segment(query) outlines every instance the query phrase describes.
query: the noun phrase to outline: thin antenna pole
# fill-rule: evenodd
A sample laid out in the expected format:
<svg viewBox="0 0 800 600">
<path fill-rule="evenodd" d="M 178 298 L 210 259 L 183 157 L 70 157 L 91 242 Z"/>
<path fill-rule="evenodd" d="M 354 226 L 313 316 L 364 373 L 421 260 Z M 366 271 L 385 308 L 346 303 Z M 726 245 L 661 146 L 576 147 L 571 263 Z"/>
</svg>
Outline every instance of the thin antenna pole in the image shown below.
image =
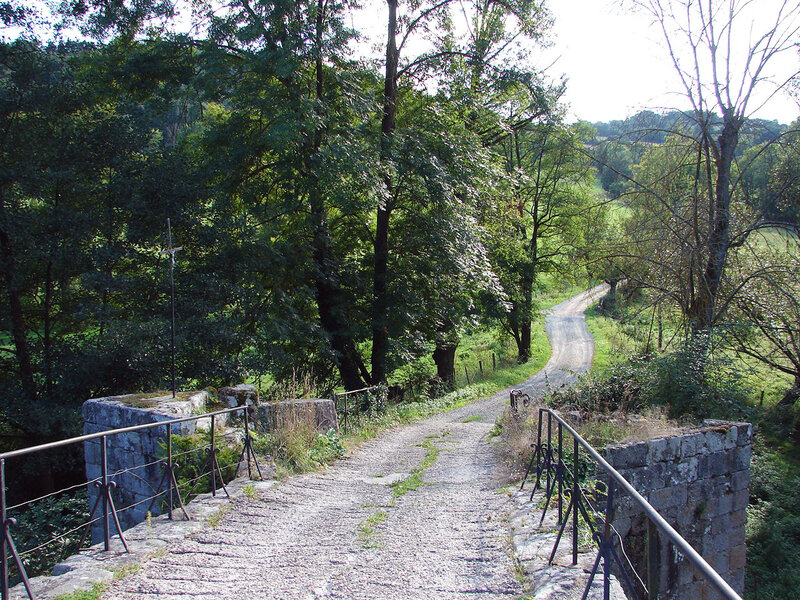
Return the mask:
<svg viewBox="0 0 800 600">
<path fill-rule="evenodd" d="M 175 301 L 174 278 L 175 253 L 183 248 L 181 247 L 173 247 L 172 244 L 170 219 L 167 217 L 168 233 L 168 248 L 161 253 L 170 256 L 170 284 L 171 306 L 171 319 L 170 323 L 171 341 L 171 369 L 172 391 L 172 397 L 176 398 L 176 383 L 175 360 Z"/>
</svg>

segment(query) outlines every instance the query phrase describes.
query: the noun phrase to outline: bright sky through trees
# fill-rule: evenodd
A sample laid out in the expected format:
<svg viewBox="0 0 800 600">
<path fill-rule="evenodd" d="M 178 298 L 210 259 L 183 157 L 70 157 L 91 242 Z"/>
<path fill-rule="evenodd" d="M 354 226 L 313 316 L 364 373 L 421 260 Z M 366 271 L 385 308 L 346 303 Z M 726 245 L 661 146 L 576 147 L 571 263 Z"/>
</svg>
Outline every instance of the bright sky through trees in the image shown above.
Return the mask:
<svg viewBox="0 0 800 600">
<path fill-rule="evenodd" d="M 553 47 L 545 53 L 545 64 L 556 61 L 551 70 L 553 76 L 565 74 L 569 82 L 565 99 L 570 106 L 570 117 L 591 121 L 605 121 L 625 118 L 644 108 L 655 109 L 686 108 L 680 82 L 669 59 L 660 30 L 650 22 L 649 17 L 621 7 L 620 0 L 549 0 L 548 4 L 555 19 Z M 781 92 L 753 116 L 788 123 L 800 116 L 797 100 Z M 763 17 L 768 23 L 757 23 L 754 29 L 767 27 L 780 0 L 759 0 L 754 3 L 756 18 Z M 777 72 L 790 73 L 797 70 L 800 57 L 796 52 L 773 61 Z M 737 41 L 747 43 L 742 35 Z M 739 33 L 748 29 L 741 26 Z M 754 107 L 761 103 L 753 102 Z"/>
<path fill-rule="evenodd" d="M 651 23 L 649 15 L 632 12 L 630 0 L 546 0 L 554 21 L 550 47 L 534 55 L 538 68 L 546 68 L 553 81 L 566 77 L 567 89 L 564 99 L 569 106 L 569 120 L 607 121 L 626 118 L 643 109 L 664 110 L 688 108 L 680 81 L 670 60 L 660 29 Z M 364 45 L 374 44 L 372 56 L 381 56 L 386 35 L 386 2 L 375 0 L 366 3 L 353 18 L 352 25 L 370 40 Z M 751 116 L 788 123 L 798 118 L 800 111 L 797 99 L 782 91 Z M 765 21 L 755 23 L 754 32 L 768 28 L 782 0 L 758 0 L 752 3 L 754 17 Z M 771 60 L 776 75 L 796 72 L 800 66 L 800 53 L 795 52 Z M 740 39 L 733 40 L 735 46 L 739 41 L 744 49 L 748 41 L 745 37 L 749 26 L 740 21 L 737 29 Z M 460 29 L 459 15 L 454 13 L 454 25 Z M 753 108 L 763 102 L 751 102 Z M 762 91 L 770 86 L 761 86 Z"/>
</svg>

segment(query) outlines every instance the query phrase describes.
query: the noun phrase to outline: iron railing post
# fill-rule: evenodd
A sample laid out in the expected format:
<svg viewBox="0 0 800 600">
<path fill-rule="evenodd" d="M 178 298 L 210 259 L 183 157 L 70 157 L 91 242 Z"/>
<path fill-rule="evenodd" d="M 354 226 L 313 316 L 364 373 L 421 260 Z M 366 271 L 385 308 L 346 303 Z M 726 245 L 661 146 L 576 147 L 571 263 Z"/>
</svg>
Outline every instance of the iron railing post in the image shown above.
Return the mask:
<svg viewBox="0 0 800 600">
<path fill-rule="evenodd" d="M 531 495 L 531 501 L 533 497 L 533 494 L 540 485 L 541 481 L 541 474 L 542 452 L 543 447 L 542 440 L 542 435 L 544 408 L 539 408 L 539 414 L 537 426 L 536 461 L 536 480 L 533 491 Z"/>
<path fill-rule="evenodd" d="M 245 442 L 245 444 L 249 446 L 250 444 L 249 421 L 248 415 L 249 411 L 246 405 L 243 411 L 244 415 Z M 246 457 L 247 465 L 248 479 L 252 481 L 252 476 L 249 452 Z M 334 404 L 334 408 L 336 411 L 335 404 Z"/>
<path fill-rule="evenodd" d="M 610 596 L 610 582 L 612 565 L 611 561 L 612 557 L 612 528 L 613 510 L 614 482 L 613 478 L 609 478 L 607 501 L 603 534 L 603 538 L 601 545 L 603 556 L 603 566 L 604 572 L 603 574 L 604 600 L 609 600 Z"/>
<path fill-rule="evenodd" d="M 548 410 L 547 437 L 546 464 L 547 473 L 546 486 L 547 493 L 549 496 L 551 489 L 551 480 L 552 440 L 552 415 Z"/>
<path fill-rule="evenodd" d="M 173 495 L 174 479 L 172 444 L 172 426 L 168 423 L 166 436 L 167 458 L 168 496 L 168 516 L 169 520 L 173 520 L 173 505 L 174 499 Z"/>
<path fill-rule="evenodd" d="M 647 519 L 647 588 L 648 598 L 653 599 L 657 598 L 659 585 L 658 566 L 658 530 L 654 523 L 649 519 Z"/>
<path fill-rule="evenodd" d="M 210 448 L 210 465 L 212 489 L 212 497 L 216 497 L 216 478 L 215 467 L 217 462 L 216 459 L 215 432 L 215 417 L 213 414 L 211 417 Z"/>
<path fill-rule="evenodd" d="M 573 471 L 572 494 L 571 502 L 573 506 L 572 519 L 572 525 L 573 531 L 572 540 L 573 544 L 572 553 L 572 564 L 577 566 L 578 558 L 578 539 L 579 535 L 578 524 L 578 507 L 581 500 L 580 496 L 581 494 L 579 478 L 579 451 L 577 438 L 573 438 Z"/>
<path fill-rule="evenodd" d="M 561 525 L 562 521 L 563 503 L 563 475 L 564 471 L 562 447 L 563 436 L 562 433 L 562 426 L 560 422 L 558 422 L 558 459 L 557 472 L 558 494 L 558 525 Z"/>
<path fill-rule="evenodd" d="M 109 552 L 110 546 L 109 502 L 109 498 L 107 456 L 107 436 L 101 437 L 101 487 L 100 492 L 103 496 L 102 503 L 103 518 L 102 519 L 104 535 L 104 550 Z"/>
<path fill-rule="evenodd" d="M 7 518 L 6 509 L 5 470 L 5 460 L 0 458 L 0 524 L 3 529 L 3 537 L 0 552 L 0 561 L 2 561 L 0 568 L 0 573 L 2 588 L 2 600 L 8 600 L 9 594 L 8 567 L 7 562 L 8 558 L 6 538 L 6 522 Z"/>
</svg>

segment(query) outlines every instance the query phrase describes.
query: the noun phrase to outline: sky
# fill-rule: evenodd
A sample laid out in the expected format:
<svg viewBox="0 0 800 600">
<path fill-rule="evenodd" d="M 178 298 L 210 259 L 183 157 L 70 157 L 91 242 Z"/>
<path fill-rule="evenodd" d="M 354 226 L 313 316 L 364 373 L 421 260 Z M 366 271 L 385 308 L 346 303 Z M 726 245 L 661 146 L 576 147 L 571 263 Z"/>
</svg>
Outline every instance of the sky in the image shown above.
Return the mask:
<svg viewBox="0 0 800 600">
<path fill-rule="evenodd" d="M 618 0 L 548 0 L 549 8 L 555 19 L 553 46 L 536 59 L 543 65 L 555 64 L 548 70 L 552 77 L 567 75 L 567 87 L 565 100 L 569 106 L 569 120 L 606 121 L 625 118 L 645 108 L 654 109 L 688 108 L 682 95 L 675 91 L 683 89 L 663 43 L 660 29 L 651 25 L 649 17 L 621 10 Z M 775 97 L 751 116 L 788 123 L 800 115 L 797 101 L 784 94 Z M 800 57 L 796 51 L 782 58 L 779 69 L 783 72 L 797 71 Z M 757 0 L 760 15 L 764 15 L 773 0 Z M 749 33 L 742 29 L 741 40 Z"/>
</svg>

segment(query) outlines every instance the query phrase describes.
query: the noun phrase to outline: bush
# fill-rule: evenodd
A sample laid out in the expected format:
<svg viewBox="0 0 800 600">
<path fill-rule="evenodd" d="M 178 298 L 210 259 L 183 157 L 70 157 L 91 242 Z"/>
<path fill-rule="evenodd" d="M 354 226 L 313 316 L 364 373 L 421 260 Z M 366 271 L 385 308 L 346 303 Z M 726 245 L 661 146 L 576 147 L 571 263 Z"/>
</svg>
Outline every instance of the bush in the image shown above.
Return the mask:
<svg viewBox="0 0 800 600">
<path fill-rule="evenodd" d="M 795 469 L 783 464 L 779 455 L 758 446 L 753 457 L 750 493 L 750 505 L 747 510 L 747 548 L 748 554 L 746 580 L 747 584 L 745 598 L 750 599 L 766 600 L 795 598 L 800 585 L 800 497 L 796 494 L 800 486 L 800 477 Z"/>
<path fill-rule="evenodd" d="M 750 416 L 745 406 L 749 391 L 741 382 L 741 374 L 730 360 L 712 355 L 706 357 L 704 345 L 688 342 L 680 351 L 662 356 L 633 355 L 625 362 L 614 365 L 601 375 L 589 375 L 582 377 L 576 385 L 556 392 L 548 399 L 549 403 L 590 413 L 610 414 L 616 412 L 638 412 L 649 406 L 662 406 L 671 418 L 742 418 Z"/>
<path fill-rule="evenodd" d="M 339 436 L 333 428 L 324 433 L 318 432 L 306 424 L 298 422 L 281 428 L 271 433 L 264 435 L 254 435 L 254 448 L 257 454 L 266 454 L 272 457 L 279 469 L 288 474 L 314 471 L 345 454 L 345 449 L 342 444 Z"/>
<path fill-rule="evenodd" d="M 17 523 L 11 530 L 18 552 L 24 552 L 35 547 L 50 542 L 35 552 L 25 556 L 23 561 L 29 577 L 45 574 L 57 563 L 78 551 L 83 540 L 85 546 L 91 540 L 84 526 L 89 520 L 89 510 L 86 489 L 80 489 L 74 492 L 50 497 L 9 513 L 9 516 L 15 518 Z M 10 576 L 12 585 L 21 580 L 14 565 Z"/>
<path fill-rule="evenodd" d="M 210 447 L 210 431 L 186 436 L 172 436 L 173 467 L 183 502 L 188 502 L 197 495 L 211 491 L 211 467 L 209 451 Z M 227 437 L 218 437 L 214 440 L 217 451 L 217 460 L 221 470 L 224 482 L 228 482 L 235 477 L 242 445 Z M 220 486 L 219 479 L 216 486 Z"/>
</svg>

